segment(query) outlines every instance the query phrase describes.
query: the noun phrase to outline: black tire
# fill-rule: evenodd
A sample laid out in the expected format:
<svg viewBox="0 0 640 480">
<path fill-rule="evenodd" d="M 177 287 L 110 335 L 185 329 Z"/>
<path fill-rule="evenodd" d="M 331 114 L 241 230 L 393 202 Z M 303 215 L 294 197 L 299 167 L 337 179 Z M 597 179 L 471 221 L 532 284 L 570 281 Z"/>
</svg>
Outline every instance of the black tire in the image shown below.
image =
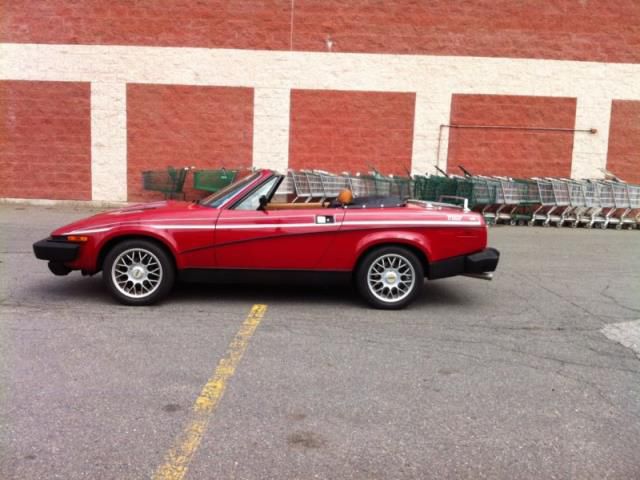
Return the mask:
<svg viewBox="0 0 640 480">
<path fill-rule="evenodd" d="M 175 280 L 175 268 L 173 260 L 164 248 L 151 241 L 142 240 L 127 240 L 117 244 L 107 253 L 103 265 L 103 280 L 108 290 L 116 300 L 126 305 L 135 306 L 151 305 L 166 297 L 171 290 Z M 141 292 L 139 297 L 136 291 L 128 295 L 123 290 L 128 287 L 119 286 L 115 279 L 114 263 L 135 252 L 144 252 L 150 257 L 152 262 L 159 264 L 161 269 L 147 272 L 145 278 L 148 278 L 145 288 L 149 287 L 149 293 Z M 141 286 L 144 281 L 137 281 Z M 130 282 L 131 286 L 133 289 L 133 282 Z"/>
<path fill-rule="evenodd" d="M 397 246 L 387 246 L 378 248 L 368 253 L 359 263 L 354 276 L 355 285 L 362 298 L 375 308 L 382 309 L 393 310 L 402 309 L 412 302 L 422 290 L 424 283 L 424 268 L 419 258 L 409 249 Z M 376 295 L 368 280 L 369 271 L 377 261 L 383 261 L 390 258 L 398 258 L 398 262 L 402 259 L 409 264 L 413 270 L 413 283 L 408 288 L 407 292 L 402 294 L 403 296 L 397 300 L 393 300 L 385 301 L 379 297 L 384 296 L 383 292 Z M 410 267 L 406 271 L 411 271 Z"/>
</svg>

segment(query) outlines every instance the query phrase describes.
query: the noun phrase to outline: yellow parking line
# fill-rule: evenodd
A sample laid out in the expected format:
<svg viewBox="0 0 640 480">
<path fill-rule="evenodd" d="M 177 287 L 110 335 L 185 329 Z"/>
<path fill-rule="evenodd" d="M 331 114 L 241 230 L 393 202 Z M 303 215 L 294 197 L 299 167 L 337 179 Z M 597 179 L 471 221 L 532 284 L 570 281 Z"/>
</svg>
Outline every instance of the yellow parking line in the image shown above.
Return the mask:
<svg viewBox="0 0 640 480">
<path fill-rule="evenodd" d="M 266 305 L 255 304 L 236 335 L 228 347 L 224 357 L 220 360 L 212 376 L 204 386 L 192 409 L 192 416 L 186 428 L 178 438 L 175 444 L 167 453 L 163 463 L 157 470 L 153 477 L 154 480 L 180 480 L 184 478 L 190 463 L 199 446 L 209 421 L 224 393 L 227 381 L 232 377 L 248 346 L 250 339 L 260 323 L 267 309 Z"/>
</svg>

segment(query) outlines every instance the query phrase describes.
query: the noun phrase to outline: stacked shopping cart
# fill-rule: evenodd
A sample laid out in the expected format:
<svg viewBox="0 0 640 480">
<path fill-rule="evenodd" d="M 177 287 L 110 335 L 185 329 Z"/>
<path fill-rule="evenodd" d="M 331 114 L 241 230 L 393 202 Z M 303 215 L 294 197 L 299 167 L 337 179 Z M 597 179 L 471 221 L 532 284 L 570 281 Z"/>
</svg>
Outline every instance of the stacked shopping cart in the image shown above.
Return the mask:
<svg viewBox="0 0 640 480">
<path fill-rule="evenodd" d="M 640 186 L 617 180 L 577 180 L 561 178 L 537 178 L 519 179 L 495 176 L 473 175 L 461 166 L 462 175 L 441 175 L 385 176 L 375 171 L 364 174 L 337 174 L 316 170 L 290 170 L 278 192 L 293 202 L 317 202 L 336 198 L 342 189 L 349 188 L 356 197 L 394 198 L 401 201 L 410 198 L 429 202 L 466 203 L 469 208 L 482 213 L 488 224 L 504 223 L 512 225 L 534 225 L 568 227 L 631 229 L 638 228 L 640 224 Z M 155 172 L 143 172 L 144 189 L 161 191 L 171 198 L 176 195 L 184 195 L 182 189 L 187 170 L 170 168 L 165 171 Z M 238 170 L 217 169 L 194 171 L 194 188 L 201 190 L 215 192 L 237 178 Z"/>
<path fill-rule="evenodd" d="M 376 172 L 364 175 L 344 173 L 339 175 L 317 170 L 290 170 L 278 192 L 284 194 L 293 202 L 315 202 L 333 199 L 344 189 L 350 189 L 355 197 L 397 197 L 405 199 L 414 197 L 414 182 L 412 178 L 408 177 L 380 175 Z"/>
<path fill-rule="evenodd" d="M 463 175 L 416 175 L 412 177 L 385 176 L 375 172 L 364 175 L 343 173 L 339 175 L 317 170 L 301 171 L 289 171 L 284 184 L 279 191 L 284 192 L 295 202 L 315 202 L 335 198 L 342 189 L 349 188 L 356 197 L 386 197 L 413 198 L 429 202 L 462 203 L 466 202 L 469 208 L 482 213 L 488 224 L 504 223 L 512 225 L 533 225 L 569 227 L 632 229 L 640 225 L 640 186 L 619 181 L 603 180 L 577 180 L 561 178 L 536 178 L 520 179 L 492 176 L 474 175 L 461 167 Z"/>
<path fill-rule="evenodd" d="M 584 227 L 589 228 L 598 227 L 604 229 L 611 227 L 618 229 L 626 228 L 630 229 L 637 228 L 640 223 L 640 185 L 635 185 L 616 180 L 576 180 L 560 178 L 541 178 L 519 179 L 472 175 L 462 167 L 464 175 L 458 176 L 415 176 L 415 197 L 426 201 L 446 201 L 450 199 L 467 199 L 470 207 L 482 213 L 489 224 L 498 223 L 507 223 L 513 225 L 528 225 Z"/>
</svg>

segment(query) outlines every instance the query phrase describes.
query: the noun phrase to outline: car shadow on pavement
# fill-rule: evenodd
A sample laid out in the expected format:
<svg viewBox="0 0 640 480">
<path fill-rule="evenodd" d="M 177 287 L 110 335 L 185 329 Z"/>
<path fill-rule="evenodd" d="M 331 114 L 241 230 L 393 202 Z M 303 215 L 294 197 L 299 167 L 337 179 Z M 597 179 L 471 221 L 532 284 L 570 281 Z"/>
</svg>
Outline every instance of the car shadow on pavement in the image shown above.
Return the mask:
<svg viewBox="0 0 640 480">
<path fill-rule="evenodd" d="M 279 284 L 268 284 L 251 282 L 238 284 L 204 284 L 182 283 L 177 284 L 168 301 L 173 302 L 208 301 L 222 300 L 229 301 L 256 302 L 275 304 L 330 304 L 334 307 L 367 307 L 366 303 L 362 300 L 354 287 L 347 282 L 332 285 L 298 284 L 283 283 Z M 423 290 L 413 303 L 412 307 L 454 304 L 461 306 L 473 304 L 469 297 L 460 292 L 451 284 L 426 282 Z"/>
<path fill-rule="evenodd" d="M 329 304 L 335 307 L 360 308 L 367 306 L 350 283 L 345 281 L 332 284 L 295 284 L 286 282 L 268 283 L 247 282 L 234 284 L 198 283 L 177 283 L 167 299 L 158 305 L 210 302 L 214 305 L 216 301 L 256 303 L 322 305 Z M 40 279 L 30 285 L 30 294 L 50 304 L 63 303 L 77 303 L 83 305 L 118 304 L 107 291 L 103 284 L 101 275 L 86 277 L 72 276 L 59 279 L 53 278 Z M 439 282 L 426 282 L 421 293 L 412 304 L 412 308 L 453 305 L 463 308 L 468 305 L 473 305 L 473 297 L 451 282 L 437 281 Z M 19 296 L 10 295 L 10 303 L 21 303 Z"/>
</svg>

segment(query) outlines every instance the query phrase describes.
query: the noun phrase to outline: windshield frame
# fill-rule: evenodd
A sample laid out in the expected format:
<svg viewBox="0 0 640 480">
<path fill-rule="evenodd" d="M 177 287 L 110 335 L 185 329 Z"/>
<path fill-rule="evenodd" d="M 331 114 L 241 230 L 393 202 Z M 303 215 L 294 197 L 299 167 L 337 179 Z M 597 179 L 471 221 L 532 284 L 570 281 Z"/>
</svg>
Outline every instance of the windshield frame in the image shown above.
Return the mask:
<svg viewBox="0 0 640 480">
<path fill-rule="evenodd" d="M 198 199 L 198 204 L 212 208 L 222 208 L 232 200 L 237 197 L 238 194 L 252 184 L 262 176 L 262 172 L 258 171 L 257 172 L 253 172 L 243 177 L 219 190 L 199 200 Z"/>
<path fill-rule="evenodd" d="M 269 203 L 271 201 L 275 193 L 282 182 L 285 176 L 274 172 L 272 172 L 272 175 L 265 177 L 263 181 L 256 184 L 243 195 L 238 197 L 236 201 L 232 203 L 229 207 L 230 210 L 238 210 L 237 207 L 249 197 L 252 195 L 264 185 L 276 177 L 276 181 L 266 196 Z M 251 210 L 245 210 L 248 211 L 253 211 Z"/>
</svg>

